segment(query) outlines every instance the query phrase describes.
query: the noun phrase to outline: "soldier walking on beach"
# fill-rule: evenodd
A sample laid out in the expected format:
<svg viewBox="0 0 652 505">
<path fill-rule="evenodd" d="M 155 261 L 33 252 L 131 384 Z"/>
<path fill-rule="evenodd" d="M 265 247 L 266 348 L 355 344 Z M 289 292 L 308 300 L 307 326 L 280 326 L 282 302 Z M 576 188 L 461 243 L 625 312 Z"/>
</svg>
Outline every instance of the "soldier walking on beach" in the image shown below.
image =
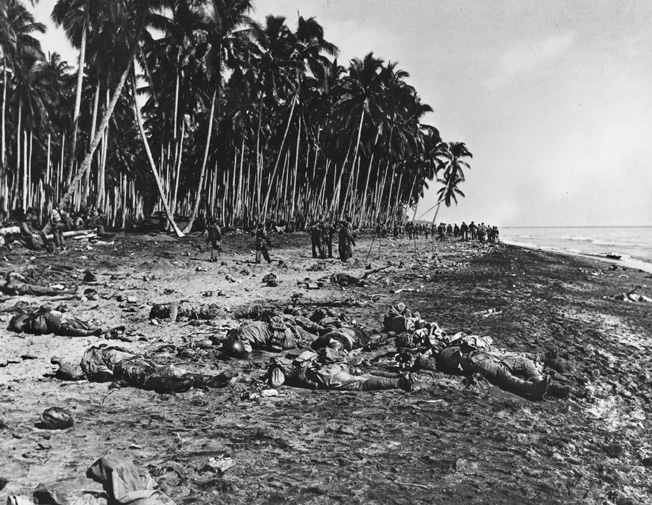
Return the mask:
<svg viewBox="0 0 652 505">
<path fill-rule="evenodd" d="M 351 218 L 347 216 L 346 220 L 342 220 L 340 223 L 338 248 L 341 261 L 346 261 L 352 257 L 352 246 L 356 246 L 351 227 Z"/>
<path fill-rule="evenodd" d="M 481 243 L 485 243 L 486 228 L 483 222 L 478 227 L 477 231 L 477 235 L 478 239 Z"/>
<path fill-rule="evenodd" d="M 438 229 L 438 238 L 440 241 L 444 241 L 446 237 L 446 226 L 443 222 L 439 224 Z"/>
<path fill-rule="evenodd" d="M 322 249 L 321 237 L 321 218 L 320 218 L 312 222 L 310 229 L 311 240 L 312 250 L 312 258 L 322 258 L 324 257 Z"/>
<path fill-rule="evenodd" d="M 333 238 L 334 232 L 334 228 L 330 221 L 324 220 L 321 226 L 322 253 L 321 257 L 324 259 L 326 258 L 326 254 L 328 251 L 328 258 L 333 258 L 332 247 Z"/>
<path fill-rule="evenodd" d="M 209 225 L 207 229 L 207 243 L 211 243 L 211 256 L 210 261 L 213 262 L 218 261 L 215 255 L 217 250 L 217 255 L 220 256 L 222 251 L 221 246 L 222 234 L 221 229 L 214 217 L 209 221 Z"/>
<path fill-rule="evenodd" d="M 474 240 L 476 237 L 477 227 L 474 222 L 475 221 L 472 221 L 469 226 L 470 236 L 471 236 L 471 240 Z"/>
<path fill-rule="evenodd" d="M 469 229 L 468 225 L 464 222 L 462 222 L 462 224 L 460 228 L 461 235 L 461 239 L 465 241 L 468 241 L 469 236 L 468 238 Z"/>
<path fill-rule="evenodd" d="M 272 246 L 264 226 L 261 222 L 257 226 L 255 237 L 256 253 L 256 263 L 261 263 L 261 254 L 267 262 L 271 264 L 271 260 L 268 251 Z"/>
</svg>

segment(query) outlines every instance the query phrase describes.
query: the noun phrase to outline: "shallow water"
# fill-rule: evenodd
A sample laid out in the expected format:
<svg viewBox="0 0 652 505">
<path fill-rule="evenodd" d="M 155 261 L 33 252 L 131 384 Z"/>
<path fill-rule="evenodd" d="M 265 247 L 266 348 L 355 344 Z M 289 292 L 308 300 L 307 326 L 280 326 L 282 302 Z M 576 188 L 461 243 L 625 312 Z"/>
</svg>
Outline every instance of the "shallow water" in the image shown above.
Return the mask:
<svg viewBox="0 0 652 505">
<path fill-rule="evenodd" d="M 604 257 L 608 254 L 614 254 L 620 256 L 625 261 L 643 262 L 652 266 L 652 226 L 648 227 L 538 227 L 534 228 L 522 227 L 509 227 L 501 230 L 501 240 L 512 244 L 576 254 Z"/>
</svg>

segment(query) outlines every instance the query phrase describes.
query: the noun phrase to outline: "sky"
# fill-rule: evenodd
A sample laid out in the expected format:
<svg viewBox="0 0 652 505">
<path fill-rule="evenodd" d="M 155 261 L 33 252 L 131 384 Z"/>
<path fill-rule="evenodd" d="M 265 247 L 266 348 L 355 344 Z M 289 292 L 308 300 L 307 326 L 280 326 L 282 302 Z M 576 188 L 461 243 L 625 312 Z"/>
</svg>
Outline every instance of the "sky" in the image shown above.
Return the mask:
<svg viewBox="0 0 652 505">
<path fill-rule="evenodd" d="M 441 207 L 436 221 L 454 222 L 475 221 L 500 226 L 621 226 L 652 225 L 652 30 L 648 29 L 652 13 L 652 2 L 645 0 L 614 1 L 598 0 L 490 0 L 254 0 L 254 18 L 262 21 L 267 14 L 286 16 L 290 28 L 295 29 L 298 16 L 313 17 L 323 26 L 326 38 L 340 48 L 339 63 L 345 66 L 354 57 L 362 58 L 369 52 L 411 74 L 408 81 L 434 110 L 423 121 L 438 128 L 444 141 L 464 142 L 473 156 L 461 189 L 467 195 L 451 208 Z M 74 63 L 76 56 L 67 45 L 62 32 L 51 29 L 44 40 L 45 51 L 57 51 Z M 417 208 L 416 218 L 433 219 L 434 209 L 422 216 L 437 201 L 435 182 Z M 36 9 L 37 19 L 46 23 L 55 0 L 41 0 Z"/>
</svg>

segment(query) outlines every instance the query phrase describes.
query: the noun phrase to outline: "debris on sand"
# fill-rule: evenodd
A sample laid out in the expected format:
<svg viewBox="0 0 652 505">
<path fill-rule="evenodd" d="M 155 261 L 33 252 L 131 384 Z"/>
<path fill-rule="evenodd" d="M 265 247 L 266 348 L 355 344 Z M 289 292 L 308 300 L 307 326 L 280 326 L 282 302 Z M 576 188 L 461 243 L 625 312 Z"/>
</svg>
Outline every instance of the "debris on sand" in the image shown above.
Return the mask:
<svg viewBox="0 0 652 505">
<path fill-rule="evenodd" d="M 74 421 L 71 413 L 66 409 L 59 407 L 52 407 L 47 409 L 41 414 L 40 423 L 37 423 L 37 427 L 43 429 L 66 429 L 74 426 Z"/>
<path fill-rule="evenodd" d="M 605 296 L 604 298 L 610 298 L 616 300 L 628 302 L 639 303 L 652 303 L 652 298 L 647 296 L 635 293 L 641 286 L 637 286 L 628 292 L 615 295 L 609 297 Z"/>
<path fill-rule="evenodd" d="M 149 316 L 151 320 L 161 320 L 170 319 L 172 322 L 186 320 L 211 320 L 225 315 L 225 310 L 215 303 L 207 304 L 193 305 L 188 302 L 180 302 L 178 303 L 153 303 Z"/>
</svg>

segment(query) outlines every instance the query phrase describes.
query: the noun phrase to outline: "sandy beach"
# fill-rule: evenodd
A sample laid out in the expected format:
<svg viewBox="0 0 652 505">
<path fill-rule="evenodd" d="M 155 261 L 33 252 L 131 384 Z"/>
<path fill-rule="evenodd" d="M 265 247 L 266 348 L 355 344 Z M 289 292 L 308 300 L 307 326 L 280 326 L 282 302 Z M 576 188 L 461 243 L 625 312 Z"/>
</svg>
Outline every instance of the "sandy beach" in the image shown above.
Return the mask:
<svg viewBox="0 0 652 505">
<path fill-rule="evenodd" d="M 652 502 L 650 425 L 652 304 L 626 302 L 612 297 L 633 291 L 652 298 L 651 273 L 604 261 L 500 244 L 377 240 L 362 232 L 353 258 L 345 266 L 337 260 L 313 260 L 308 234 L 272 235 L 272 266 L 253 264 L 253 237 L 243 234 L 226 234 L 221 262 L 211 263 L 200 234 L 181 239 L 154 234 L 116 234 L 111 244 L 76 243 L 63 254 L 50 255 L 22 250 L 8 251 L 2 258 L 2 271 L 18 271 L 38 283 L 79 282 L 79 296 L 90 286 L 100 295 L 98 301 L 77 297 L 47 303 L 64 303 L 75 316 L 128 327 L 125 340 L 108 342 L 203 373 L 229 370 L 237 374 L 227 388 L 165 395 L 133 388 L 109 389 L 108 384 L 60 381 L 52 377 L 51 356 L 80 357 L 86 348 L 105 339 L 18 335 L 5 330 L 11 314 L 0 313 L 0 381 L 0 502 L 12 495 L 30 495 L 39 484 L 65 481 L 73 492 L 83 487 L 85 470 L 102 454 L 123 454 L 152 475 L 162 490 L 178 504 L 327 503 L 448 503 L 644 504 Z M 188 345 L 239 325 L 231 313 L 254 302 L 281 308 L 291 304 L 307 311 L 326 306 L 376 330 L 391 305 L 402 302 L 450 334 L 461 332 L 492 337 L 499 349 L 542 354 L 554 348 L 565 369 L 552 380 L 572 390 L 567 398 L 530 402 L 481 381 L 435 373 L 416 373 L 414 391 L 345 392 L 313 391 L 282 386 L 274 394 L 261 378 L 271 354 L 258 353 L 248 360 L 217 360 L 215 348 L 199 349 Z M 219 319 L 200 325 L 149 320 L 151 304 L 178 301 L 219 304 L 225 311 Z M 396 370 L 395 349 L 393 341 L 375 351 L 351 353 L 350 364 L 363 372 Z M 41 412 L 54 405 L 71 411 L 76 425 L 63 431 L 36 428 Z M 389 267 L 369 276 L 366 287 L 341 287 L 327 282 L 333 272 L 364 276 L 368 267 Z M 280 285 L 268 288 L 261 280 L 269 271 L 275 273 Z M 208 463 L 217 460 L 236 463 L 221 473 Z M 86 268 L 98 277 L 94 285 L 80 282 Z M 3 298 L 0 309 L 12 307 L 20 298 Z M 48 299 L 24 298 L 31 303 L 45 303 Z"/>
</svg>

